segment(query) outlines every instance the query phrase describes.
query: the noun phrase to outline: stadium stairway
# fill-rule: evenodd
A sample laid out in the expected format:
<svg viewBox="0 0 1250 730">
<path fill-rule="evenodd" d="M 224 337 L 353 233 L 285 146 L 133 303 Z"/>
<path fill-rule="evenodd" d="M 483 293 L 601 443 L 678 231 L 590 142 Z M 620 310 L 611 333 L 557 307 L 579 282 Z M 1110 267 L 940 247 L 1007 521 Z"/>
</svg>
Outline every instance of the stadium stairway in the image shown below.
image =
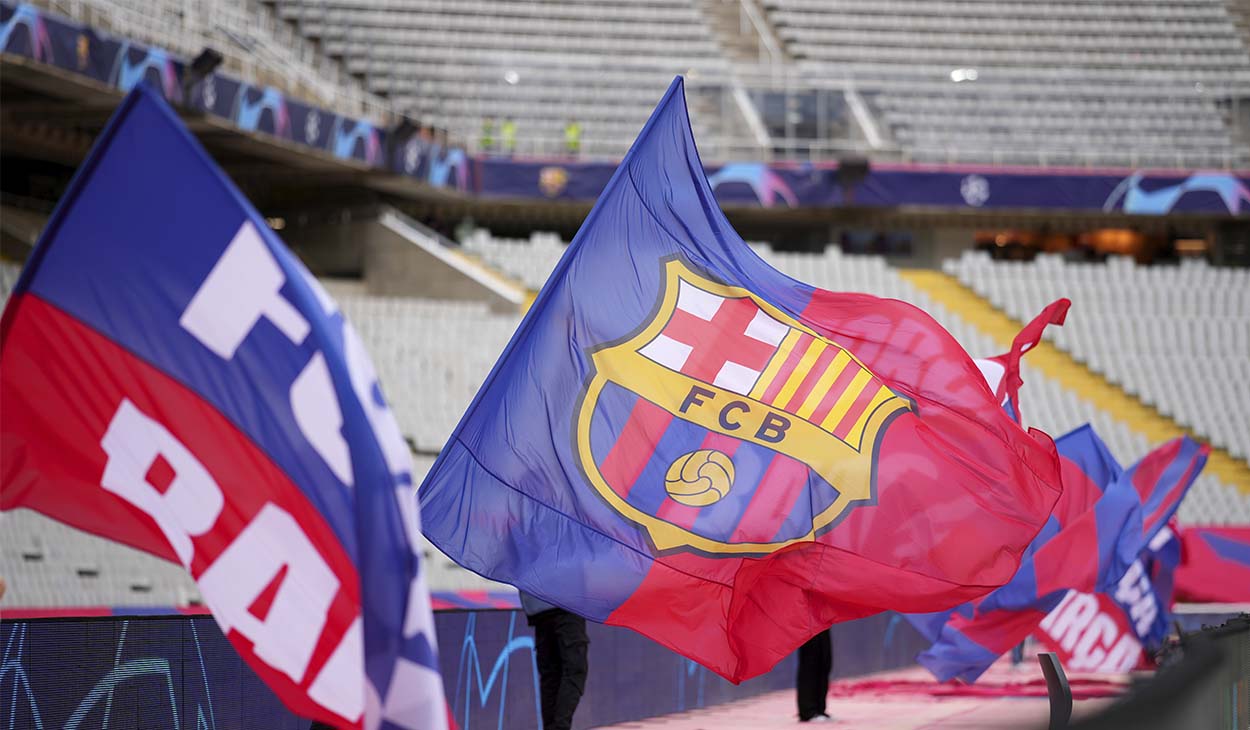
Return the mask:
<svg viewBox="0 0 1250 730">
<path fill-rule="evenodd" d="M 473 255 L 462 251 L 442 236 L 395 209 L 387 207 L 381 211 L 378 221 L 381 227 L 395 235 L 400 242 L 400 256 L 407 255 L 418 249 L 445 265 L 446 271 L 438 276 L 463 277 L 473 282 L 489 293 L 488 298 L 496 298 L 509 305 L 525 310 L 534 297 L 524 283 Z M 399 292 L 406 293 L 411 290 L 424 291 L 412 286 L 412 282 L 405 278 L 396 282 Z"/>
<path fill-rule="evenodd" d="M 1028 354 L 1027 363 L 1075 394 L 1113 415 L 1130 430 L 1143 436 L 1153 445 L 1186 434 L 1204 443 L 1210 440 L 1184 428 L 1049 342 L 1043 341 Z M 913 269 L 899 272 L 903 278 L 990 337 L 1006 351 L 1022 326 L 958 280 L 942 271 Z M 1207 473 L 1236 488 L 1250 498 L 1250 465 L 1232 456 L 1223 449 L 1213 446 L 1206 468 Z M 1080 312 L 1071 312 L 1069 316 L 1080 316 Z"/>
</svg>

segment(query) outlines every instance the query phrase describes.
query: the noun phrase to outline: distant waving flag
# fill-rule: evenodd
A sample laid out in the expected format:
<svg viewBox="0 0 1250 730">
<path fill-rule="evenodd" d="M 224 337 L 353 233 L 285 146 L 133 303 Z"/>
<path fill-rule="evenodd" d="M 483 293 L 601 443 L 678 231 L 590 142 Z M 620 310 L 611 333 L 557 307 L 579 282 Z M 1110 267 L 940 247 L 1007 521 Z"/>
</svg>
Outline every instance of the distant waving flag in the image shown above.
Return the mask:
<svg viewBox="0 0 1250 730">
<path fill-rule="evenodd" d="M 758 675 L 828 625 L 889 609 L 938 610 L 978 597 L 1007 581 L 1058 498 L 1060 477 L 1053 445 L 1045 434 L 1027 432 L 1012 421 L 963 348 L 925 313 L 900 301 L 818 290 L 771 269 L 742 242 L 719 210 L 696 153 L 679 79 L 673 84 L 612 179 L 452 436 L 420 490 L 426 536 L 458 563 L 594 620 L 634 628 L 732 680 Z"/>
<path fill-rule="evenodd" d="M 1048 524 L 1034 542 L 1018 573 L 1005 585 L 942 623 L 935 617 L 913 620 L 929 632 L 935 643 L 917 658 L 941 681 L 957 678 L 974 682 L 996 658 L 1029 636 L 1071 591 L 1088 594 L 1114 592 L 1167 522 L 1204 466 L 1209 449 L 1183 437 L 1162 445 L 1124 472 L 1090 426 L 1084 426 L 1056 440 L 1063 463 L 1064 492 Z M 935 639 L 932 634 L 933 626 L 940 626 Z"/>
<path fill-rule="evenodd" d="M 1107 592 L 1091 593 L 1073 590 L 1063 594 L 1056 607 L 1042 619 L 1033 633 L 1047 650 L 1055 653 L 1067 672 L 1122 673 L 1147 666 L 1142 644 L 1128 611 Z"/>
<path fill-rule="evenodd" d="M 419 561 L 417 508 L 409 456 L 360 341 L 332 301 L 192 138 L 159 96 L 141 85 L 125 99 L 53 215 L 4 313 L 0 345 L 0 508 L 31 508 L 73 526 L 182 564 L 197 582 L 207 605 L 236 649 L 292 710 L 343 728 L 439 728 L 447 725 L 428 596 Z"/>
<path fill-rule="evenodd" d="M 1175 561 L 1179 556 L 1179 544 L 1169 528 L 1165 528 L 1159 532 L 1113 588 L 1097 593 L 1069 590 L 1060 599 L 1058 605 L 1043 618 L 1033 633 L 1047 649 L 1056 653 L 1064 667 L 1071 671 L 1118 673 L 1150 666 L 1152 654 L 1162 646 L 1170 627 L 1170 596 L 1165 586 L 1165 574 L 1175 568 Z"/>
</svg>

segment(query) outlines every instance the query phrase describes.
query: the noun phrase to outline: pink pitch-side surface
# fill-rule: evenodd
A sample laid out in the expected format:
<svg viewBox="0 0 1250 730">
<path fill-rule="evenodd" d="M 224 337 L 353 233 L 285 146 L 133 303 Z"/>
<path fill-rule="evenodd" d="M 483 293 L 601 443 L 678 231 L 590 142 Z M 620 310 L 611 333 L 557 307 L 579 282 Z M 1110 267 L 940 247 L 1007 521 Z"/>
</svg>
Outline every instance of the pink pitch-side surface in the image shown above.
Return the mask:
<svg viewBox="0 0 1250 730">
<path fill-rule="evenodd" d="M 936 683 L 925 669 L 916 667 L 831 682 L 828 709 L 835 721 L 825 724 L 800 724 L 797 719 L 794 692 L 781 691 L 703 709 L 601 728 L 607 730 L 768 730 L 787 727 L 834 728 L 838 730 L 986 730 L 1023 727 L 1046 727 L 1050 709 L 1044 693 L 1044 679 L 1035 661 L 1014 669 L 1008 662 L 1000 661 L 974 687 L 978 695 L 962 695 L 957 685 Z M 1104 707 L 1127 686 L 1127 677 L 1102 675 L 1070 676 L 1074 691 L 1073 719 L 1084 717 Z M 1003 696 L 984 696 L 998 690 Z"/>
</svg>

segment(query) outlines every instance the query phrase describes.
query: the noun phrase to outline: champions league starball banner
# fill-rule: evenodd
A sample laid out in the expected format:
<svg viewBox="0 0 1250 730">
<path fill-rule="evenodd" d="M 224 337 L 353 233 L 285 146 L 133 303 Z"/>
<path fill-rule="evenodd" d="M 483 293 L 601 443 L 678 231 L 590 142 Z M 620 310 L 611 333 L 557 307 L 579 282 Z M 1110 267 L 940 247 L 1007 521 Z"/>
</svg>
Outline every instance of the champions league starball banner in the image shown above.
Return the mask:
<svg viewBox="0 0 1250 730">
<path fill-rule="evenodd" d="M 1165 215 L 1171 213 L 1202 213 L 1234 216 L 1250 214 L 1250 171 L 1183 171 L 1115 169 L 1041 168 L 974 165 L 875 163 L 867 174 L 849 186 L 839 182 L 837 163 L 739 162 L 707 165 L 710 185 L 717 202 L 724 206 L 778 209 L 839 206 L 887 207 L 912 206 L 968 210 L 1048 209 L 1117 212 L 1139 215 Z M 557 159 L 520 160 L 485 157 L 476 158 L 474 190 L 484 197 L 585 201 L 594 200 L 604 189 L 615 168 L 613 163 Z"/>
<path fill-rule="evenodd" d="M 429 601 L 419 553 L 419 523 L 409 452 L 385 401 L 362 343 L 332 300 L 220 171 L 157 93 L 142 84 L 126 97 L 54 213 L 5 309 L 0 338 L 0 509 L 29 508 L 81 529 L 182 564 L 196 581 L 210 611 L 241 656 L 292 710 L 344 728 L 441 728 L 447 724 Z"/>
</svg>

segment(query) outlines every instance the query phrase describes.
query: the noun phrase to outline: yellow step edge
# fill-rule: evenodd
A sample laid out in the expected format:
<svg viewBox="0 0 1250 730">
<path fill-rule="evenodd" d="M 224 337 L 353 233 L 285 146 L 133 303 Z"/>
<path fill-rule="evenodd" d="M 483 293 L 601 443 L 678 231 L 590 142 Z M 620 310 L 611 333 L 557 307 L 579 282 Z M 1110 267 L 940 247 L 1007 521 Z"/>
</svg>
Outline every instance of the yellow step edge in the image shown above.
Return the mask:
<svg viewBox="0 0 1250 730">
<path fill-rule="evenodd" d="M 1093 371 L 1064 351 L 1045 341 L 1027 354 L 1027 364 L 1112 415 L 1130 430 L 1144 436 L 1153 445 L 1184 435 L 1205 443 L 1207 439 L 1177 424 L 1103 376 Z M 1015 321 L 997 309 L 988 301 L 950 275 L 934 270 L 899 270 L 902 278 L 991 338 L 1005 351 L 1024 324 Z M 1213 446 L 1205 470 L 1224 483 L 1234 486 L 1245 496 L 1250 496 L 1250 464 L 1236 458 L 1223 449 Z M 1069 316 L 1081 316 L 1080 311 L 1072 311 Z"/>
<path fill-rule="evenodd" d="M 502 284 L 516 289 L 521 292 L 521 300 L 518 306 L 519 313 L 523 315 L 527 312 L 537 295 L 537 291 L 529 288 L 523 281 L 510 275 L 496 267 L 479 254 L 463 250 L 451 250 L 450 254 L 476 266 L 493 279 Z"/>
</svg>

